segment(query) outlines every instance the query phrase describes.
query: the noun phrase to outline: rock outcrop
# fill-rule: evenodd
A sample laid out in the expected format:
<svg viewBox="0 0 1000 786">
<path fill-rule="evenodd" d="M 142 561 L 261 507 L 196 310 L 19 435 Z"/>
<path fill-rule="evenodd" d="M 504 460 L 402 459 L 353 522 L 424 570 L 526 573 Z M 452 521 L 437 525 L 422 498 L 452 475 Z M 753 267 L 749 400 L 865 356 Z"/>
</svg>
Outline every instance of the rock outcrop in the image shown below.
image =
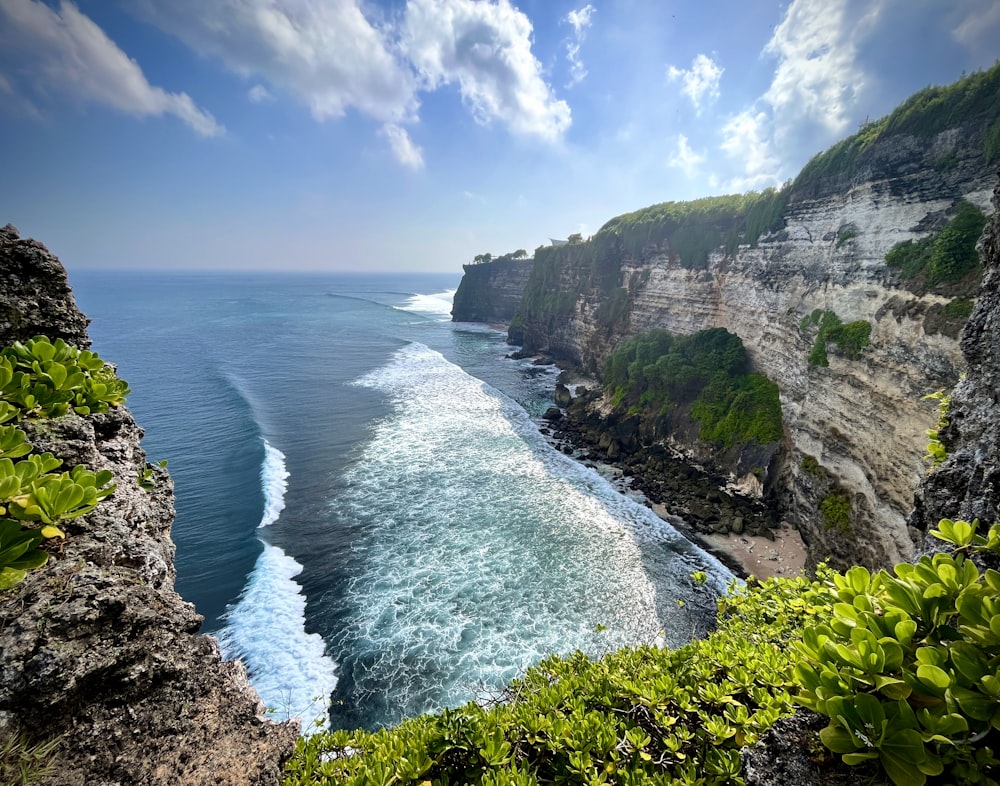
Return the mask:
<svg viewBox="0 0 1000 786">
<path fill-rule="evenodd" d="M 923 531 L 934 526 L 943 518 L 972 520 L 977 518 L 986 526 L 1000 520 L 1000 184 L 993 194 L 995 214 L 983 237 L 981 255 L 984 271 L 980 295 L 961 338 L 961 349 L 968 366 L 966 375 L 951 394 L 947 415 L 948 425 L 938 434 L 948 453 L 944 462 L 929 474 L 918 490 L 911 523 Z"/>
<path fill-rule="evenodd" d="M 452 316 L 454 321 L 497 323 L 509 323 L 516 313 L 533 266 L 532 260 L 519 260 L 500 258 L 490 262 L 475 264 L 463 265 L 464 275 L 453 300 Z"/>
<path fill-rule="evenodd" d="M 509 337 L 527 352 L 540 354 L 599 376 L 609 352 L 624 338 L 659 327 L 682 335 L 720 326 L 741 337 L 755 368 L 780 385 L 785 435 L 782 458 L 772 464 L 764 483 L 778 498 L 778 512 L 799 528 L 813 561 L 831 558 L 834 565 L 885 565 L 911 557 L 920 534 L 906 525 L 916 485 L 924 473 L 925 431 L 937 420 L 934 405 L 923 396 L 956 383 L 966 364 L 956 340 L 964 318 L 948 316 L 970 305 L 957 289 L 919 287 L 885 263 L 886 254 L 899 243 L 934 236 L 966 202 L 989 215 L 997 167 L 984 152 L 986 129 L 998 120 L 981 118 L 932 133 L 895 133 L 859 142 L 849 170 L 797 180 L 789 189 L 777 224 L 750 243 L 719 245 L 701 262 L 684 261 L 681 243 L 703 229 L 700 225 L 661 230 L 656 219 L 635 219 L 625 230 L 613 220 L 586 244 L 536 250 L 535 266 Z M 868 323 L 871 342 L 856 354 L 827 345 L 828 366 L 810 361 L 817 339 L 816 319 L 831 313 L 844 323 Z M 682 436 L 672 447 L 697 454 L 701 446 Z M 713 227 L 720 236 L 731 229 Z"/>
<path fill-rule="evenodd" d="M 239 662 L 223 662 L 214 639 L 197 634 L 203 619 L 173 589 L 175 576 L 170 528 L 174 517 L 172 481 L 164 468 L 148 466 L 140 442 L 142 432 L 125 408 L 106 413 L 21 423 L 36 451 L 49 451 L 71 466 L 113 470 L 117 490 L 87 516 L 65 523 L 66 540 L 43 568 L 29 572 L 26 581 L 0 595 L 0 739 L 17 733 L 33 744 L 55 741 L 51 773 L 39 783 L 55 786 L 174 786 L 178 784 L 278 784 L 283 761 L 290 755 L 298 732 L 296 724 L 275 724 L 265 719 L 265 710 Z M 39 243 L 20 239 L 10 225 L 0 232 L 0 279 L 4 280 L 2 343 L 37 335 L 61 336 L 77 345 L 88 345 L 86 321 L 73 302 L 61 264 Z M 146 490 L 137 483 L 143 469 L 153 470 L 153 488 Z"/>
</svg>

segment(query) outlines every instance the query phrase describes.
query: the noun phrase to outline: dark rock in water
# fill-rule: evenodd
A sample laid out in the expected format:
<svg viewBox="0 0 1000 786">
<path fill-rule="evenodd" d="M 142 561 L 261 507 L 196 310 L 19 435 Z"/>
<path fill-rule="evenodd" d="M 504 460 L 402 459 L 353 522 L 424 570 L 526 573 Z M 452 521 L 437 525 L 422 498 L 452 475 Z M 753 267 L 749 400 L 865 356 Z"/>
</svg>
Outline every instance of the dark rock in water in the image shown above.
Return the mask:
<svg viewBox="0 0 1000 786">
<path fill-rule="evenodd" d="M 0 229 L 0 346 L 5 347 L 17 341 L 23 341 L 38 335 L 45 335 L 54 340 L 60 338 L 77 347 L 86 348 L 91 345 L 87 332 L 88 319 L 77 308 L 68 283 L 65 270 L 59 261 L 39 242 L 29 239 L 21 239 L 16 228 L 9 224 Z"/>
<path fill-rule="evenodd" d="M 570 405 L 573 399 L 572 395 L 568 388 L 562 382 L 557 382 L 554 392 L 554 400 L 557 406 L 564 408 Z"/>
<path fill-rule="evenodd" d="M 54 774 L 37 782 L 49 786 L 163 786 L 213 784 L 236 786 L 277 784 L 298 735 L 297 723 L 273 724 L 239 662 L 223 662 L 214 638 L 197 634 L 203 618 L 174 591 L 173 484 L 165 469 L 152 467 L 154 486 L 150 491 L 138 486 L 141 471 L 150 468 L 140 444 L 142 432 L 124 407 L 106 413 L 20 423 L 37 452 L 48 451 L 63 459 L 67 468 L 82 463 L 92 470 L 111 469 L 118 488 L 91 513 L 63 524 L 67 539 L 44 567 L 29 572 L 22 584 L 0 594 L 0 741 L 19 732 L 35 743 L 57 739 Z M 25 338 L 41 331 L 87 347 L 86 320 L 73 303 L 59 262 L 34 241 L 20 241 L 10 227 L 0 231 L 0 277 L 6 284 L 2 298 L 5 338 Z"/>
<path fill-rule="evenodd" d="M 549 407 L 542 415 L 543 419 L 552 422 L 557 422 L 563 418 L 563 412 L 557 407 Z"/>
</svg>

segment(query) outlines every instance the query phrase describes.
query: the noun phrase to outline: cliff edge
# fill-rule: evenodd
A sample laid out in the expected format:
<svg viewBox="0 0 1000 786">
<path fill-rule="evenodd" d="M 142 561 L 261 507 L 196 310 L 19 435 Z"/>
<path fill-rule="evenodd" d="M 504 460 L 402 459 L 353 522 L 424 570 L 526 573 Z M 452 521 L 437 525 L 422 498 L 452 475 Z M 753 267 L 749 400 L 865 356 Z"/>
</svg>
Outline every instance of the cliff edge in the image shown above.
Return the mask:
<svg viewBox="0 0 1000 786">
<path fill-rule="evenodd" d="M 21 422 L 36 452 L 48 451 L 63 460 L 65 469 L 82 463 L 92 470 L 111 469 L 117 489 L 92 512 L 65 524 L 66 540 L 43 568 L 29 572 L 24 582 L 0 594 L 0 741 L 18 738 L 23 746 L 53 742 L 48 774 L 37 782 L 54 786 L 163 786 L 181 784 L 275 784 L 299 734 L 296 723 L 271 723 L 240 662 L 223 662 L 215 639 L 197 634 L 203 618 L 174 591 L 173 485 L 165 469 L 149 465 L 139 442 L 143 434 L 126 408 L 100 414 Z M 10 224 L 0 230 L 0 342 L 2 346 L 40 334 L 61 338 L 80 347 L 89 346 L 85 317 L 75 305 L 62 264 L 38 242 L 22 239 Z M 142 488 L 138 482 L 143 470 L 152 470 L 152 488 Z"/>
</svg>

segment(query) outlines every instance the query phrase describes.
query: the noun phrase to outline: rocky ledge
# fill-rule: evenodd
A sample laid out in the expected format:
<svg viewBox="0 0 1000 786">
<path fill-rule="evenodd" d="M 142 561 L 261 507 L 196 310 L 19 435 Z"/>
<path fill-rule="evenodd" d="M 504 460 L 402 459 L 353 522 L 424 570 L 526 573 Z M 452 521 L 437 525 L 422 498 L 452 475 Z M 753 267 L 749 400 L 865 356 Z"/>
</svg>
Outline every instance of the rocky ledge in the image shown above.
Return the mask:
<svg viewBox="0 0 1000 786">
<path fill-rule="evenodd" d="M 238 662 L 224 662 L 213 638 L 197 634 L 203 618 L 174 591 L 173 485 L 165 469 L 148 465 L 140 443 L 142 432 L 124 407 L 106 413 L 22 423 L 36 451 L 49 451 L 71 466 L 112 470 L 117 490 L 91 513 L 64 525 L 67 537 L 45 567 L 30 572 L 24 582 L 0 595 L 0 743 L 15 738 L 27 745 L 53 743 L 47 774 L 37 782 L 54 786 L 175 786 L 179 784 L 276 785 L 299 732 L 296 723 L 276 724 L 266 719 L 265 709 Z M 4 345 L 39 334 L 62 337 L 79 346 L 89 346 L 84 315 L 76 308 L 62 266 L 39 242 L 21 239 L 10 225 L 0 230 L 0 279 L 5 283 L 0 298 L 0 342 Z M 141 488 L 137 480 L 145 469 L 153 470 L 153 488 Z"/>
</svg>

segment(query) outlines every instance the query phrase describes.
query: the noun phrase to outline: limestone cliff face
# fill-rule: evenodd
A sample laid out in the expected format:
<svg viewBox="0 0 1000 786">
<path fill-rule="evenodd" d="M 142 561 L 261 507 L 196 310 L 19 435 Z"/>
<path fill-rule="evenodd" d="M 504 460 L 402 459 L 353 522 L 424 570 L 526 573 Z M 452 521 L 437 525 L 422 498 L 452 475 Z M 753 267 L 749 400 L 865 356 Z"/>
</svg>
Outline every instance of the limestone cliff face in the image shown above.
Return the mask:
<svg viewBox="0 0 1000 786">
<path fill-rule="evenodd" d="M 960 325 L 939 320 L 949 297 L 911 292 L 883 259 L 895 244 L 937 231 L 960 200 L 967 200 L 988 214 L 996 170 L 985 162 L 980 127 L 959 127 L 925 138 L 895 136 L 868 149 L 852 176 L 814 180 L 808 188 L 793 188 L 783 214 L 782 228 L 728 254 L 721 247 L 710 254 L 703 270 L 682 267 L 668 237 L 632 250 L 620 236 L 602 231 L 586 244 L 536 253 L 536 267 L 522 306 L 519 339 L 528 351 L 543 353 L 599 374 L 608 353 L 624 337 L 658 327 L 682 334 L 722 326 L 741 337 L 756 367 L 780 385 L 785 427 L 785 458 L 769 481 L 782 491 L 782 512 L 799 527 L 814 560 L 832 557 L 835 563 L 885 564 L 913 556 L 914 541 L 905 519 L 913 504 L 913 489 L 924 473 L 925 430 L 936 421 L 935 408 L 921 396 L 955 384 L 965 366 L 956 338 Z M 827 368 L 808 363 L 816 332 L 802 323 L 816 310 L 833 311 L 845 323 L 864 320 L 871 324 L 871 343 L 855 361 L 831 351 Z M 850 501 L 850 522 L 835 524 L 819 508 L 831 495 Z"/>
<path fill-rule="evenodd" d="M 294 724 L 276 725 L 265 719 L 265 710 L 238 662 L 223 662 L 214 639 L 197 634 L 203 618 L 174 591 L 174 546 L 169 536 L 174 514 L 172 482 L 165 470 L 154 466 L 155 488 L 146 491 L 137 484 L 140 471 L 148 466 L 140 442 L 142 432 L 125 408 L 103 414 L 21 423 L 36 451 L 48 451 L 64 460 L 64 468 L 82 464 L 93 470 L 112 469 L 117 489 L 90 514 L 64 524 L 67 539 L 44 567 L 30 572 L 23 584 L 0 594 L 0 741 L 18 732 L 34 742 L 57 740 L 52 773 L 40 782 L 54 786 L 163 786 L 179 784 L 278 784 L 282 762 L 291 752 L 298 730 Z M 42 333 L 87 345 L 86 320 L 73 303 L 62 267 L 38 242 L 21 240 L 12 226 L 0 231 L 1 345 Z"/>
<path fill-rule="evenodd" d="M 452 313 L 454 321 L 485 322 L 509 322 L 517 312 L 526 285 L 532 269 L 532 260 L 497 259 L 491 262 L 463 266 L 464 274 L 459 287 L 454 296 Z"/>
<path fill-rule="evenodd" d="M 963 333 L 961 348 L 968 366 L 967 375 L 952 392 L 948 416 L 949 424 L 939 435 L 949 454 L 943 464 L 929 474 L 917 492 L 916 506 L 911 519 L 913 524 L 922 529 L 933 527 L 942 518 L 971 520 L 977 518 L 986 526 L 1000 520 L 1000 383 L 1000 184 L 994 192 L 993 202 L 996 212 L 984 235 L 982 247 L 984 274 L 980 295 Z"/>
</svg>

